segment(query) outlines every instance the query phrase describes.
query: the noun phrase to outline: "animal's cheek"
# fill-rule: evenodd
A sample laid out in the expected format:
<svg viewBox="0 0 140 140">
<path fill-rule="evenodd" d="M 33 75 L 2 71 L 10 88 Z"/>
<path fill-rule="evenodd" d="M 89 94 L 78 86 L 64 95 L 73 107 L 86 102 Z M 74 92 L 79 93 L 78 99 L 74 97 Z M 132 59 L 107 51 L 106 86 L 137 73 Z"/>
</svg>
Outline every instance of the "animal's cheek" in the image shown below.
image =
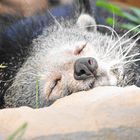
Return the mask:
<svg viewBox="0 0 140 140">
<path fill-rule="evenodd" d="M 114 75 L 109 73 L 105 73 L 105 75 L 102 75 L 98 76 L 98 77 L 95 82 L 95 87 L 100 86 L 116 86 L 117 84 L 117 77 Z"/>
<path fill-rule="evenodd" d="M 67 86 L 68 90 L 71 94 L 79 91 L 88 90 L 92 88 L 93 88 L 95 79 L 91 78 L 90 78 L 86 80 L 75 80 L 73 76 L 71 78 L 70 76 L 68 80 L 67 78 Z"/>
<path fill-rule="evenodd" d="M 116 75 L 114 75 L 110 74 L 109 78 L 109 82 L 111 86 L 116 86 L 118 81 L 117 82 L 117 78 Z"/>
<path fill-rule="evenodd" d="M 69 61 L 65 63 L 61 66 L 61 71 L 62 75 L 66 76 L 67 75 L 73 73 L 74 67 L 74 62 L 76 61 L 72 60 L 74 61 Z"/>
<path fill-rule="evenodd" d="M 110 81 L 113 82 L 112 85 L 120 85 L 119 86 L 123 85 L 124 79 L 123 81 L 124 77 L 124 71 L 123 67 L 118 68 L 112 70 L 114 71 L 111 70 L 110 73 Z M 113 84 L 113 83 L 114 83 L 115 84 Z"/>
<path fill-rule="evenodd" d="M 94 86 L 96 87 L 101 86 L 110 86 L 110 82 L 108 78 L 109 77 L 99 77 L 95 82 Z"/>
</svg>

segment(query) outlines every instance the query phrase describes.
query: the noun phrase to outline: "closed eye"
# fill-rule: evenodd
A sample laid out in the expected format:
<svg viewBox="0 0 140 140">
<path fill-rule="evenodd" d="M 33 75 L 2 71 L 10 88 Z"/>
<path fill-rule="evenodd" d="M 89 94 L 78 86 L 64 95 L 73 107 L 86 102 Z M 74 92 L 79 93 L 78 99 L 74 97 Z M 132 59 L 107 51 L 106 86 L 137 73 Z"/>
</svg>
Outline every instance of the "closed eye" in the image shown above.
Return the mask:
<svg viewBox="0 0 140 140">
<path fill-rule="evenodd" d="M 87 41 L 86 43 L 81 45 L 77 47 L 76 48 L 74 51 L 74 55 L 80 55 L 83 51 L 86 46 L 87 46 Z"/>
<path fill-rule="evenodd" d="M 51 82 L 47 91 L 47 98 L 48 100 L 53 91 L 61 80 L 61 76 L 57 76 L 59 77 L 55 77 L 55 80 L 54 78 L 52 82 Z"/>
<path fill-rule="evenodd" d="M 57 78 L 59 79 L 56 79 L 53 81 L 51 87 L 50 85 L 51 93 L 57 85 L 60 80 L 61 82 L 61 78 Z"/>
</svg>

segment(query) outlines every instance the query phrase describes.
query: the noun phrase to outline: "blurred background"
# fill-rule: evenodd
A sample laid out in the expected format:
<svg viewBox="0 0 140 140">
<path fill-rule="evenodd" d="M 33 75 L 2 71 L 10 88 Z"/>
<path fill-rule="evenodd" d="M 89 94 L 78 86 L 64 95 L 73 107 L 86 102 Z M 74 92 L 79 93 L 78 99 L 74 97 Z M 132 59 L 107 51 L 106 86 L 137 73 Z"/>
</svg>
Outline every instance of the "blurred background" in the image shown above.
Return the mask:
<svg viewBox="0 0 140 140">
<path fill-rule="evenodd" d="M 113 23 L 117 28 L 125 30 L 129 30 L 136 26 L 140 24 L 140 0 L 91 0 L 94 13 L 97 23 L 102 24 L 113 26 Z M 77 0 L 0 0 L 0 31 L 4 31 L 6 27 L 21 19 L 32 16 L 45 13 L 48 9 L 55 9 L 54 16 L 59 14 L 60 16 L 64 14 L 68 14 L 67 10 L 64 10 L 64 6 L 68 5 L 67 6 L 71 5 Z M 135 32 L 139 32 L 140 30 L 138 27 L 135 31 Z M 115 15 L 115 19 L 114 20 L 113 15 Z M 73 12 L 72 10 L 71 13 Z"/>
<path fill-rule="evenodd" d="M 70 4 L 75 0 L 0 0 L 0 14 L 14 14 L 20 16 L 30 16 L 36 13 L 40 13 L 45 11 L 47 8 L 51 8 L 53 6 L 66 4 Z M 140 7 L 140 0 L 107 0 L 105 1 L 113 2 L 117 3 L 121 5 L 126 6 L 126 5 Z M 93 1 L 99 1 L 97 0 L 90 0 Z"/>
</svg>

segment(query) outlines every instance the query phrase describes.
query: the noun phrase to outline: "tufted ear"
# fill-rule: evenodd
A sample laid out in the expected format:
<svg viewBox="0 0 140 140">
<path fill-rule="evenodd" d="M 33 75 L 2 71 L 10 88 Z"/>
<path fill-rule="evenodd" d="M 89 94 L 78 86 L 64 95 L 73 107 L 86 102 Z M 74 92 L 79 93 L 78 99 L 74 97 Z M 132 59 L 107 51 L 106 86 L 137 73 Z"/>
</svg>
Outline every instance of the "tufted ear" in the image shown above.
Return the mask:
<svg viewBox="0 0 140 140">
<path fill-rule="evenodd" d="M 85 29 L 89 31 L 96 31 L 97 29 L 96 23 L 95 19 L 88 14 L 81 14 L 78 19 L 77 22 L 77 24 L 80 28 Z"/>
<path fill-rule="evenodd" d="M 83 29 L 87 29 L 89 31 L 93 30 L 91 31 L 93 31 L 97 30 L 96 21 L 95 23 L 95 18 L 92 16 L 91 15 L 93 14 L 91 6 L 90 0 L 79 0 L 79 4 L 80 8 L 79 11 L 80 9 L 79 13 L 80 11 L 80 15 L 77 21 L 77 25 L 81 28 Z"/>
</svg>

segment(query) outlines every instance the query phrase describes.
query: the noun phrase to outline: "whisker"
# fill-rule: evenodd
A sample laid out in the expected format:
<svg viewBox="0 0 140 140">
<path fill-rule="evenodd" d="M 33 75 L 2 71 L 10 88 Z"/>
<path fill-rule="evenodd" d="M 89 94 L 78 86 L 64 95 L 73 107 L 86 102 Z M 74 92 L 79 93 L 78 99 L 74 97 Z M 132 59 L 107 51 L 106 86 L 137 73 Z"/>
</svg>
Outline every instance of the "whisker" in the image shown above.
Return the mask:
<svg viewBox="0 0 140 140">
<path fill-rule="evenodd" d="M 131 58 L 131 56 L 133 60 L 133 57 L 138 56 L 140 56 L 140 53 L 137 53 L 132 55 L 126 56 L 126 57 L 121 60 L 123 60 L 127 58 Z"/>
<path fill-rule="evenodd" d="M 102 27 L 107 29 L 111 31 L 112 33 L 113 31 L 113 35 L 114 33 L 119 41 L 120 38 L 118 34 L 112 27 L 104 25 L 87 25 L 89 26 L 79 27 L 81 29 L 91 27 Z M 107 53 L 105 53 L 103 57 L 106 57 L 106 54 L 109 54 Z M 111 42 L 111 39 L 110 40 Z M 110 44 L 111 44 L 111 43 L 110 42 Z M 120 42 L 120 44 L 121 44 L 121 43 Z M 109 48 L 109 47 L 108 46 L 108 48 Z"/>
<path fill-rule="evenodd" d="M 126 52 L 123 56 L 124 59 L 132 49 L 136 43 L 140 38 L 140 37 L 138 38 L 129 46 L 127 51 Z M 121 53 L 120 55 L 122 55 Z"/>
<path fill-rule="evenodd" d="M 111 42 L 114 34 L 113 30 L 111 36 L 109 43 L 108 44 L 107 50 L 104 56 L 104 57 L 108 57 L 107 56 L 110 51 L 110 50 L 112 47 L 111 48 L 112 43 Z M 114 23 L 115 19 L 114 9 L 112 7 L 113 11 L 113 25 L 112 27 L 115 31 L 114 26 L 115 28 L 115 21 Z M 119 42 L 120 44 L 120 50 L 122 50 L 121 42 Z M 120 38 L 119 36 L 118 40 Z"/>
<path fill-rule="evenodd" d="M 82 27 L 79 27 L 79 29 L 81 29 L 91 27 L 102 27 L 114 32 L 117 38 L 119 39 L 120 38 L 117 32 L 111 27 L 104 25 L 99 25 L 101 24 L 97 25 L 90 25 Z"/>
<path fill-rule="evenodd" d="M 140 58 L 139 58 L 137 59 L 136 59 L 128 61 L 124 61 L 124 64 L 129 63 L 136 62 L 140 61 Z"/>
<path fill-rule="evenodd" d="M 58 21 L 53 15 L 50 11 L 49 9 L 48 12 L 50 15 L 58 25 L 61 29 L 63 29 L 61 25 Z"/>
<path fill-rule="evenodd" d="M 123 64 L 124 65 L 130 63 L 132 63 L 140 61 L 140 58 L 136 59 L 131 59 L 127 61 L 117 62 L 114 64 L 122 65 Z"/>
<path fill-rule="evenodd" d="M 132 31 L 138 28 L 139 26 L 140 28 L 140 25 L 137 25 L 137 26 L 128 31 L 121 37 L 119 39 L 113 46 L 113 47 L 121 40 L 128 34 Z M 133 36 L 129 39 L 127 40 L 130 40 L 140 33 L 140 31 L 138 32 Z"/>
<path fill-rule="evenodd" d="M 122 47 L 121 46 L 126 43 L 128 42 L 140 33 L 140 31 L 138 32 L 134 35 L 128 39 L 121 43 L 120 48 L 121 48 L 120 52 L 121 50 L 123 54 Z M 130 30 L 129 30 L 126 34 L 125 32 L 126 35 L 124 35 L 117 41 L 116 42 L 110 49 L 108 53 L 110 53 L 115 47 L 116 45 L 117 47 L 117 43 L 121 41 L 123 38 L 124 37 L 127 35 L 128 32 L 129 34 Z M 139 27 L 140 27 L 140 25 L 139 25 L 135 27 L 134 27 L 133 31 L 134 30 Z M 131 30 L 132 32 L 132 29 Z M 138 38 L 138 40 L 139 40 L 139 39 Z"/>
<path fill-rule="evenodd" d="M 128 42 L 140 33 L 140 31 L 138 32 L 134 35 L 123 42 L 120 44 L 122 45 Z M 140 39 L 140 38 L 139 37 L 139 39 Z"/>
</svg>

